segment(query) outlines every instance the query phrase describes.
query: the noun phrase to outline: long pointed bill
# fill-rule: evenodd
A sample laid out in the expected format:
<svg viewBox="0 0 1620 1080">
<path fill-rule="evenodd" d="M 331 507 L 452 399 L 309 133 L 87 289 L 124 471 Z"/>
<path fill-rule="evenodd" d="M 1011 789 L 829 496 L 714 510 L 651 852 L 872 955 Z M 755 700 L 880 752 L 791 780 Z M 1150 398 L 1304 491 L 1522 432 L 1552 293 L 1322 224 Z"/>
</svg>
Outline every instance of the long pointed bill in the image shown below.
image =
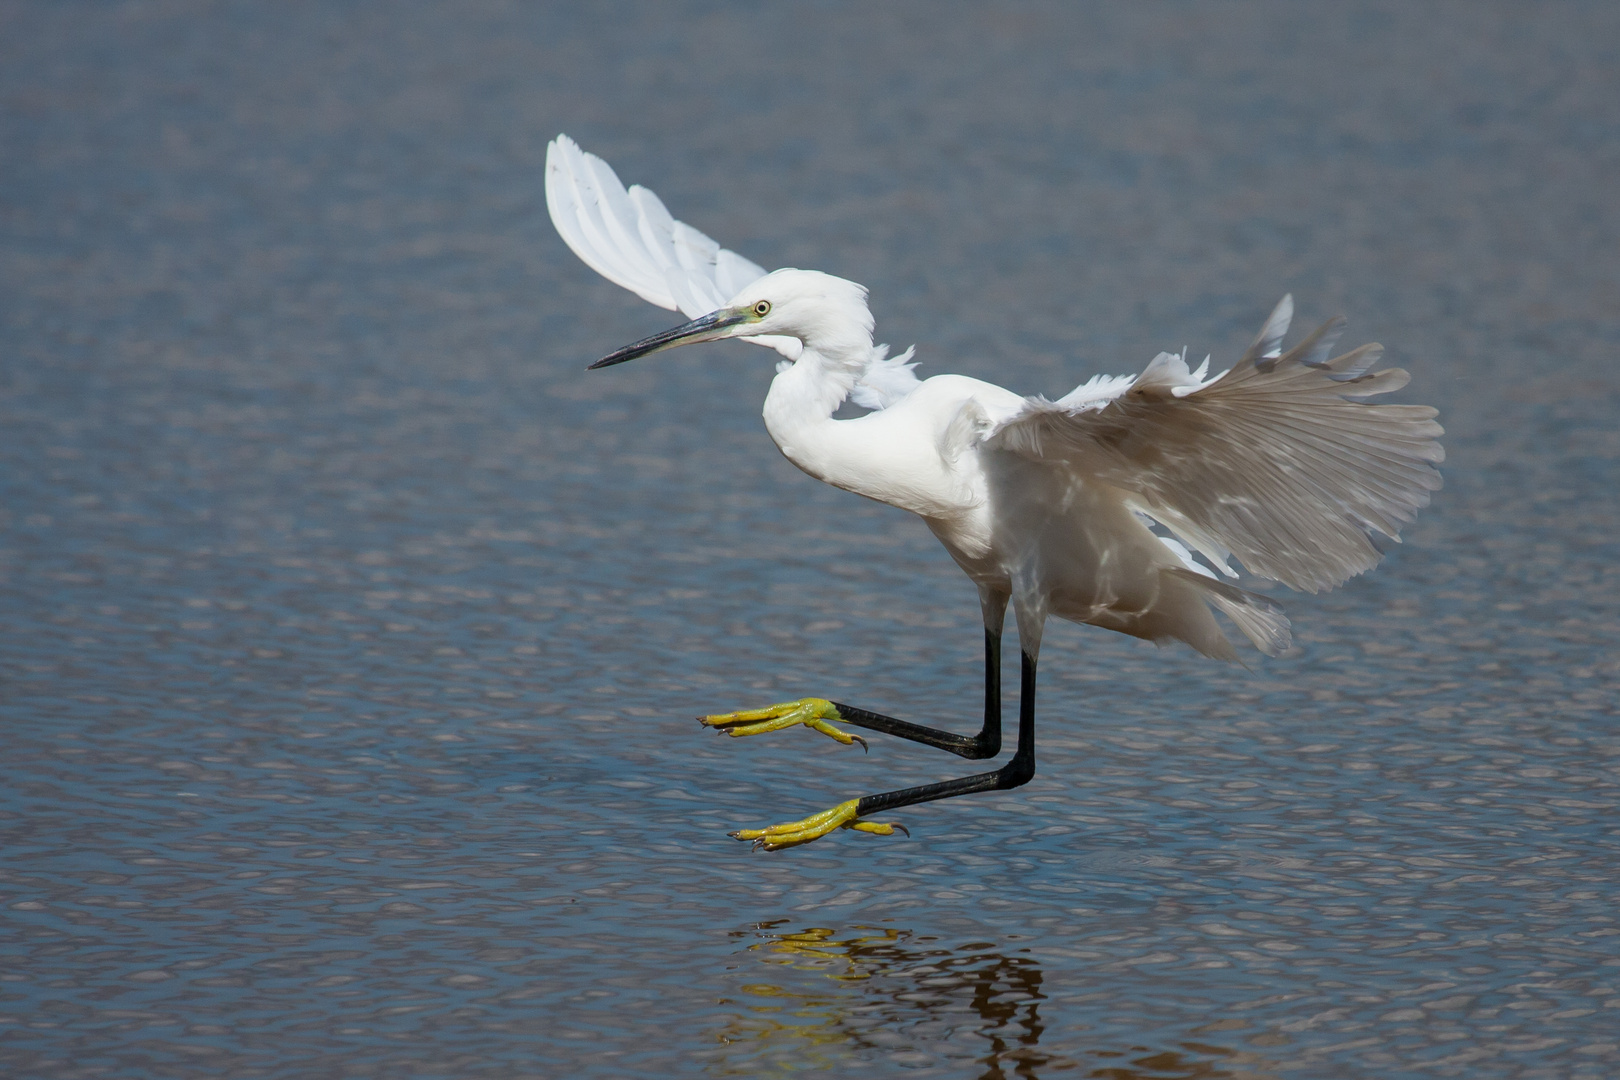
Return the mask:
<svg viewBox="0 0 1620 1080">
<path fill-rule="evenodd" d="M 589 366 L 588 370 L 619 364 L 678 346 L 721 339 L 730 336 L 728 330 L 747 321 L 749 316 L 746 312 L 735 309 L 721 309 L 684 324 L 654 335 L 618 350 Z"/>
</svg>

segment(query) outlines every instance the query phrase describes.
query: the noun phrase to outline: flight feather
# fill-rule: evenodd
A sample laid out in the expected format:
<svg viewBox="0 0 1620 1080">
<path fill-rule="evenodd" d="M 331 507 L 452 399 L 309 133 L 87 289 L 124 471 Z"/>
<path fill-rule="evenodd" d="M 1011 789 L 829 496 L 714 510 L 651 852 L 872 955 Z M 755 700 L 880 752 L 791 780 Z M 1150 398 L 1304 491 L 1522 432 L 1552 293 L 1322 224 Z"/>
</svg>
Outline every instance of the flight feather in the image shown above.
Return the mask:
<svg viewBox="0 0 1620 1080">
<path fill-rule="evenodd" d="M 985 435 L 987 444 L 1032 457 L 1069 460 L 1094 479 L 1125 491 L 1130 502 L 1218 564 L 1235 555 L 1250 572 L 1308 592 L 1330 588 L 1374 566 L 1381 556 L 1373 535 L 1394 539 L 1441 484 L 1435 465 L 1444 459 L 1435 409 L 1411 405 L 1372 404 L 1370 399 L 1404 387 L 1409 376 L 1401 369 L 1372 370 L 1382 350 L 1374 343 L 1328 358 L 1344 320 L 1334 319 L 1284 354 L 1280 348 L 1293 304 L 1285 297 L 1252 346 L 1231 370 L 1204 382 L 1173 354 L 1160 354 L 1136 380 L 1107 384 L 1107 394 L 1074 394 L 1055 402 L 1036 397 Z"/>
</svg>

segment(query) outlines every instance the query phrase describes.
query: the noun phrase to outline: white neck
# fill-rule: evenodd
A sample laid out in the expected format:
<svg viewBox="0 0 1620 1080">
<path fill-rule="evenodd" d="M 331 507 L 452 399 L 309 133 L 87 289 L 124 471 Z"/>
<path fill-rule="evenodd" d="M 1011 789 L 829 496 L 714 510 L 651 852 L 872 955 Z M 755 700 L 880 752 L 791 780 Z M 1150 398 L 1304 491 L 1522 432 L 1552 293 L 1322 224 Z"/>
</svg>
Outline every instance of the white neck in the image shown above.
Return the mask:
<svg viewBox="0 0 1620 1080">
<path fill-rule="evenodd" d="M 799 361 L 776 376 L 764 403 L 763 416 L 770 435 L 788 460 L 807 474 L 840 488 L 932 518 L 962 510 L 950 464 L 941 457 L 933 416 L 908 408 L 911 398 L 894 407 L 849 420 L 833 420 L 833 413 L 848 394 L 862 371 L 807 347 Z"/>
<path fill-rule="evenodd" d="M 744 290 L 737 299 L 742 306 L 765 300 L 773 306 L 765 329 L 799 338 L 804 348 L 794 364 L 780 369 L 764 402 L 763 415 L 769 433 L 787 459 L 809 475 L 840 488 L 930 517 L 956 510 L 949 464 L 941 457 L 936 421 L 946 414 L 919 410 L 910 395 L 891 407 L 849 420 L 834 420 L 833 414 L 882 353 L 872 345 L 873 321 L 861 286 L 816 272 L 780 269 Z"/>
<path fill-rule="evenodd" d="M 876 355 L 872 339 L 873 321 L 862 286 L 818 272 L 787 268 L 773 272 L 743 291 L 737 299 L 745 306 L 753 302 L 755 291 L 769 313 L 770 330 L 796 337 L 803 345 L 799 356 L 774 379 L 763 410 L 770 434 L 790 460 L 818 477 L 837 483 L 812 469 L 800 450 L 807 450 L 817 427 L 830 421 L 833 413 L 849 395 Z"/>
<path fill-rule="evenodd" d="M 836 484 L 835 480 L 816 467 L 817 448 L 832 435 L 832 415 L 850 393 L 863 368 L 825 356 L 807 345 L 800 358 L 780 372 L 773 381 L 764 403 L 763 416 L 771 437 L 789 460 L 812 475 Z"/>
</svg>

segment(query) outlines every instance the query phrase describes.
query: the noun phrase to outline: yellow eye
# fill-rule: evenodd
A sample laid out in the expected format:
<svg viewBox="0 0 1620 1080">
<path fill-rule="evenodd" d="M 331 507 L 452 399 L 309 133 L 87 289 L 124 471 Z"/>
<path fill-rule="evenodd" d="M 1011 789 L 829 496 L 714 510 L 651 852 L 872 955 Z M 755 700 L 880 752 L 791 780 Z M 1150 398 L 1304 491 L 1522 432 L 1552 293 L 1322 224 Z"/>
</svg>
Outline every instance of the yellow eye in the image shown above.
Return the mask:
<svg viewBox="0 0 1620 1080">
<path fill-rule="evenodd" d="M 772 306 L 769 301 L 761 300 L 752 306 L 752 311 L 755 316 L 762 318 L 770 312 Z"/>
</svg>

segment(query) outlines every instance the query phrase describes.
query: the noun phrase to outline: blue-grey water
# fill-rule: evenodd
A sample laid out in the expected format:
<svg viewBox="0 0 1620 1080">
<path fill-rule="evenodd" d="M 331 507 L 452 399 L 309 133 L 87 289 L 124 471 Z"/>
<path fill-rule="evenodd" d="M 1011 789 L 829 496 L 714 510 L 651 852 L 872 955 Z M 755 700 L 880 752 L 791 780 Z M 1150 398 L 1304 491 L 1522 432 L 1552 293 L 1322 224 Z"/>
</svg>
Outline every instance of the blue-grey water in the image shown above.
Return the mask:
<svg viewBox="0 0 1620 1080">
<path fill-rule="evenodd" d="M 1620 8 L 1611 3 L 1305 4 L 268 4 L 137 1 L 0 5 L 0 1073 L 15 1078 L 847 1076 L 968 1077 L 1607 1077 L 1620 1075 L 1620 509 Z M 867 755 L 802 731 L 739 741 L 705 736 L 693 715 L 814 693 L 968 731 L 977 723 L 980 641 L 975 593 L 917 521 L 805 478 L 778 456 L 757 418 L 774 356 L 733 343 L 586 374 L 584 363 L 675 321 L 591 273 L 554 235 L 543 204 L 543 148 L 561 130 L 661 194 L 675 213 L 763 264 L 821 268 L 870 285 L 882 341 L 918 345 L 924 373 L 956 370 L 1047 395 L 1184 345 L 1229 363 L 1285 290 L 1307 323 L 1346 311 L 1351 344 L 1379 339 L 1448 426 L 1446 487 L 1377 572 L 1323 596 L 1289 596 L 1299 649 L 1243 669 L 1067 623 L 1049 629 L 1043 658 L 1038 777 L 1022 790 L 906 809 L 911 839 L 839 834 L 805 849 L 756 855 L 724 833 L 967 769 L 956 759 L 880 737 Z"/>
</svg>

